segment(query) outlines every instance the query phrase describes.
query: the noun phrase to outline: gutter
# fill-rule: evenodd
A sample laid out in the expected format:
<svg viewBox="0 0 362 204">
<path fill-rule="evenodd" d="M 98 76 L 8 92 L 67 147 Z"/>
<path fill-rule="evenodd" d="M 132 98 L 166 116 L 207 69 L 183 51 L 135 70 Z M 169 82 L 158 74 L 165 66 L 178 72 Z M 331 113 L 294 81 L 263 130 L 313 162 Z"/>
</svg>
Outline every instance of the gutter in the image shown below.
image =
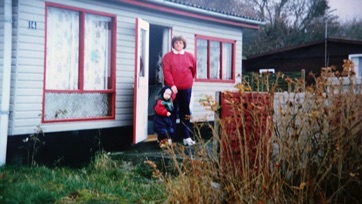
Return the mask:
<svg viewBox="0 0 362 204">
<path fill-rule="evenodd" d="M 6 161 L 7 143 L 8 133 L 9 115 L 10 97 L 11 75 L 11 63 L 12 41 L 12 0 L 4 0 L 4 21 L 3 50 L 3 54 L 2 59 L 3 57 L 2 90 L 1 98 L 0 117 L 0 166 L 5 165 Z"/>
</svg>

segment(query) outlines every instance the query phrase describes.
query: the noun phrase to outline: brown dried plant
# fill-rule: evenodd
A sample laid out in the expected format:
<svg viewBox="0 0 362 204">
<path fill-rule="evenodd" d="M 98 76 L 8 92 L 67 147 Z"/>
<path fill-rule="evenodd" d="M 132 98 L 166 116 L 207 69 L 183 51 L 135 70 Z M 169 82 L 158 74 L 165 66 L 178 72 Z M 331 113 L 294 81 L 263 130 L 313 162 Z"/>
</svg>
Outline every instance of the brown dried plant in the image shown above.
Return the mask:
<svg viewBox="0 0 362 204">
<path fill-rule="evenodd" d="M 199 102 L 207 109 L 215 113 L 215 124 L 194 121 L 194 132 L 198 139 L 198 144 L 191 148 L 186 148 L 179 145 L 168 150 L 177 173 L 170 177 L 162 179 L 168 190 L 169 195 L 167 203 L 361 203 L 362 175 L 362 104 L 361 85 L 355 84 L 351 73 L 345 77 L 338 77 L 334 68 L 324 68 L 326 74 L 314 78 L 314 85 L 306 86 L 304 79 L 293 79 L 285 76 L 281 73 L 277 73 L 278 80 L 285 80 L 289 87 L 287 92 L 277 92 L 277 83 L 269 84 L 268 92 L 262 92 L 246 90 L 247 82 L 235 87 L 240 91 L 220 93 L 221 100 L 216 100 L 211 97 L 207 97 Z M 211 130 L 212 137 L 205 140 L 201 132 L 206 128 Z M 346 59 L 344 66 L 348 71 L 353 74 L 353 64 Z M 268 82 L 259 79 L 255 79 L 259 84 L 255 87 L 261 87 Z"/>
</svg>

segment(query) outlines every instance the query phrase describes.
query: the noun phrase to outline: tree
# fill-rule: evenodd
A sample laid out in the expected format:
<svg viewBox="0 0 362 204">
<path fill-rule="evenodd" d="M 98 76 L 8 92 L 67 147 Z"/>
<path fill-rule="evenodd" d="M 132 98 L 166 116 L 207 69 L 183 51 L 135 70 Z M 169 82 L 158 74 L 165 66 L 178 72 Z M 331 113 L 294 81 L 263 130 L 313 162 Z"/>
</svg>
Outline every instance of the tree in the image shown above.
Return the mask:
<svg viewBox="0 0 362 204">
<path fill-rule="evenodd" d="M 353 20 L 352 22 L 339 23 L 338 16 L 334 15 L 328 4 L 329 0 L 222 0 L 178 0 L 179 2 L 195 6 L 214 9 L 219 12 L 223 12 L 229 14 L 236 14 L 240 16 L 250 17 L 264 20 L 266 24 L 259 30 L 244 29 L 243 36 L 243 51 L 245 56 L 248 56 L 285 47 L 298 45 L 317 40 L 321 40 L 327 37 L 331 37 L 355 39 L 362 39 L 362 21 Z M 326 27 L 328 32 L 326 33 Z"/>
<path fill-rule="evenodd" d="M 358 39 L 362 39 L 362 20 L 351 19 L 353 20 L 346 22 L 340 26 L 338 30 L 335 33 L 336 36 L 344 38 Z"/>
<path fill-rule="evenodd" d="M 254 35 L 249 29 L 244 36 L 251 36 L 245 38 L 244 47 L 244 54 L 247 55 L 255 54 L 284 47 L 302 44 L 310 41 L 324 38 L 325 22 L 331 25 L 338 26 L 337 17 L 327 12 L 329 11 L 328 0 L 241 0 L 248 2 L 248 5 L 251 5 L 260 18 L 265 20 L 266 25 Z"/>
</svg>

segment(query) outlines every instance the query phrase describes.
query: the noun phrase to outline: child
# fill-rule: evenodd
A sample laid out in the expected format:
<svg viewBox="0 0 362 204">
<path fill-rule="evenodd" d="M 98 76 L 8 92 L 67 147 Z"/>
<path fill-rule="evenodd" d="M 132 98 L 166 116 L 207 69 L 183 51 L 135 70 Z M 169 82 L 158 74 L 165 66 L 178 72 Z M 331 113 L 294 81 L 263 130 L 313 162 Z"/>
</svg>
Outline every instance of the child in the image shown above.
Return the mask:
<svg viewBox="0 0 362 204">
<path fill-rule="evenodd" d="M 172 145 L 172 138 L 174 137 L 174 133 L 175 131 L 172 126 L 172 122 L 170 117 L 173 110 L 173 100 L 176 96 L 173 92 L 171 88 L 172 87 L 166 86 L 160 90 L 154 106 L 155 115 L 153 123 L 154 123 L 154 132 L 157 133 L 158 140 L 161 148 L 165 148 L 167 144 L 168 145 Z"/>
</svg>

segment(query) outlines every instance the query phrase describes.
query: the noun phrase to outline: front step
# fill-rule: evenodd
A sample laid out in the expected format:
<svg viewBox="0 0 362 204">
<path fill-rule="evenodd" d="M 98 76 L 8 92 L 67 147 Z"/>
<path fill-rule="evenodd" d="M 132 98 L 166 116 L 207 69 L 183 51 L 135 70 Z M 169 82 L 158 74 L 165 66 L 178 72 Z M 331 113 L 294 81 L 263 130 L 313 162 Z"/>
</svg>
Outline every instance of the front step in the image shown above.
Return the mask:
<svg viewBox="0 0 362 204">
<path fill-rule="evenodd" d="M 152 135 L 148 135 L 147 139 L 143 142 L 153 142 L 157 141 L 157 134 L 150 134 Z"/>
</svg>

